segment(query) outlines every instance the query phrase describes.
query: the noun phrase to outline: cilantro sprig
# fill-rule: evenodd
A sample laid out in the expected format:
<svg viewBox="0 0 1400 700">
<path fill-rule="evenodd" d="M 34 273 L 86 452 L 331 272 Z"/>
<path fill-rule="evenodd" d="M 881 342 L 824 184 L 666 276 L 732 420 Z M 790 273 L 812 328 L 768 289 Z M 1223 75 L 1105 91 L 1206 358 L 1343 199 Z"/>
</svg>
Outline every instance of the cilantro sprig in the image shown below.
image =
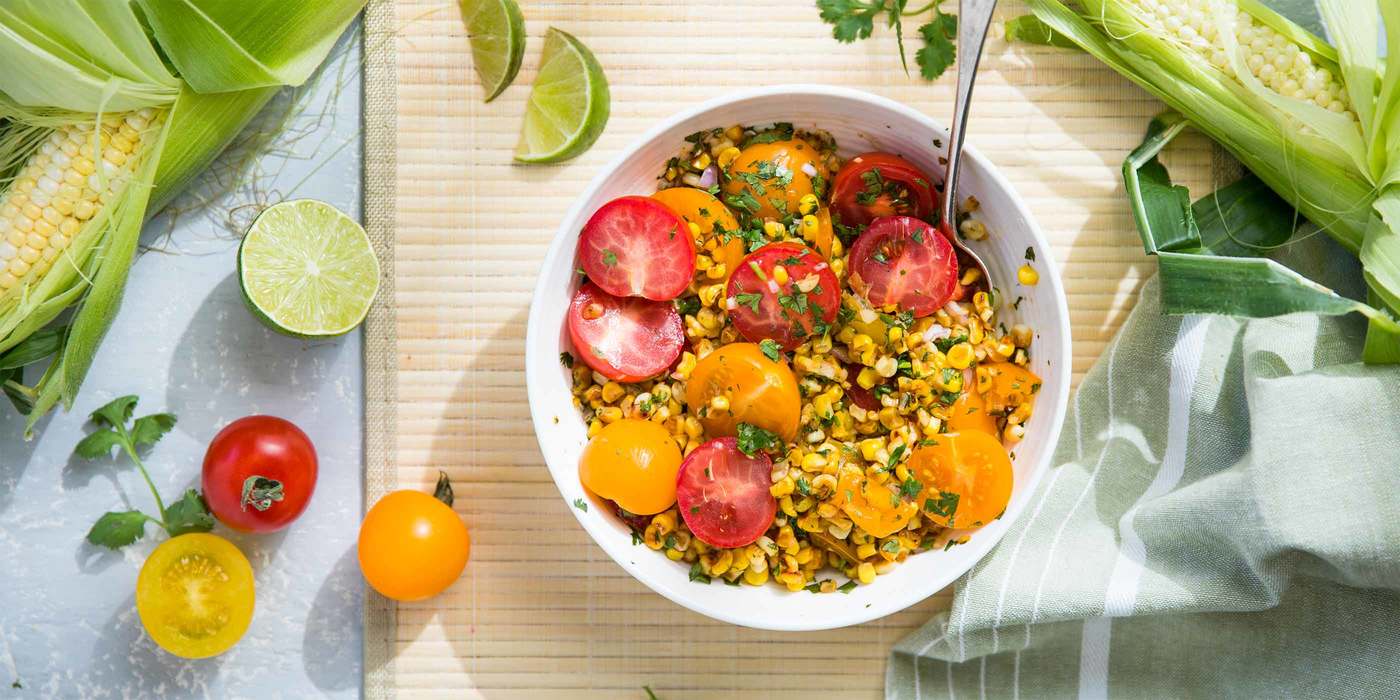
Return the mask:
<svg viewBox="0 0 1400 700">
<path fill-rule="evenodd" d="M 954 64 L 956 54 L 954 43 L 957 31 L 957 17 L 943 12 L 939 6 L 941 0 L 933 0 L 928 4 L 913 10 L 906 10 L 908 0 L 815 0 L 821 19 L 832 26 L 832 35 L 838 42 L 849 43 L 866 39 L 872 35 L 876 20 L 883 15 L 886 26 L 894 29 L 902 66 L 907 74 L 909 70 L 903 39 L 903 20 L 931 12 L 930 21 L 917 27 L 917 32 L 924 45 L 914 55 L 922 78 L 930 81 L 935 80 Z"/>
<path fill-rule="evenodd" d="M 117 549 L 131 544 L 143 537 L 148 521 L 160 525 L 172 537 L 192 532 L 207 532 L 213 529 L 214 519 L 198 490 L 189 489 L 176 501 L 167 507 L 156 488 L 140 455 L 143 448 L 149 448 L 161 440 L 176 424 L 176 416 L 168 413 L 158 413 L 132 419 L 139 400 L 137 396 L 123 396 L 91 413 L 90 420 L 100 428 L 89 434 L 76 445 L 74 452 L 78 456 L 88 460 L 111 456 L 113 448 L 119 448 L 137 468 L 152 493 L 157 507 L 158 518 L 137 510 L 109 512 L 100 517 L 87 534 L 88 541 L 96 545 Z"/>
</svg>

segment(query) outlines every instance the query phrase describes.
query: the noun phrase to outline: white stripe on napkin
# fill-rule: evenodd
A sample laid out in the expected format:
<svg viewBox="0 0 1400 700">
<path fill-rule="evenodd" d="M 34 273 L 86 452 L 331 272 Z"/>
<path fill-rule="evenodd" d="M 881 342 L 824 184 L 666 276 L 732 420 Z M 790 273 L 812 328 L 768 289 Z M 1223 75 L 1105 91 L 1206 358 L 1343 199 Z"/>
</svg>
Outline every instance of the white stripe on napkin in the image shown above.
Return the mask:
<svg viewBox="0 0 1400 700">
<path fill-rule="evenodd" d="M 1200 366 L 1209 318 L 1202 316 L 1188 316 L 1183 321 L 1172 351 L 1167 442 L 1160 467 L 1149 487 L 1119 520 L 1120 547 L 1107 583 L 1103 616 L 1086 620 L 1081 639 L 1080 700 L 1107 698 L 1107 681 L 1111 631 L 1111 618 L 1132 615 L 1145 565 L 1145 545 L 1133 526 L 1133 521 L 1140 507 L 1167 494 L 1176 487 L 1183 475 L 1190 420 L 1190 400 Z"/>
</svg>

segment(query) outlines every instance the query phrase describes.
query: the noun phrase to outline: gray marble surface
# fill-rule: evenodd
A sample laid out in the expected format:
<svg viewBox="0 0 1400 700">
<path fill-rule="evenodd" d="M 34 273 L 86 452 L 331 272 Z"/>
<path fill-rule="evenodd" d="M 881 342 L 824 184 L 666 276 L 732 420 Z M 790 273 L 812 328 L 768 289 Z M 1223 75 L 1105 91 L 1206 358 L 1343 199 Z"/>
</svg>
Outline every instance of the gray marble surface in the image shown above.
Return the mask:
<svg viewBox="0 0 1400 700">
<path fill-rule="evenodd" d="M 223 191 L 222 182 L 242 182 L 206 210 L 164 215 L 148 224 L 121 310 L 72 412 L 47 418 L 33 442 L 22 441 L 23 420 L 4 405 L 0 409 L 0 698 L 289 697 L 359 697 L 361 681 L 361 579 L 355 557 L 355 539 L 362 508 L 362 339 L 358 332 L 333 341 L 305 342 L 270 333 L 244 308 L 235 274 L 237 234 L 257 208 L 244 205 L 305 197 L 325 200 L 358 217 L 361 199 L 359 35 L 353 31 L 336 50 L 333 61 L 305 90 L 274 104 L 268 121 L 288 127 L 235 179 L 226 175 L 239 157 L 226 158 L 204 185 L 205 193 Z M 123 460 L 84 461 L 69 457 L 90 411 L 125 393 L 142 397 L 137 415 L 164 410 L 178 414 L 179 424 L 151 453 L 147 463 L 166 502 L 198 483 L 205 445 L 223 425 L 247 414 L 282 415 L 302 427 L 316 444 L 320 462 L 319 485 L 305 514 L 286 531 L 259 537 L 215 528 L 243 549 L 256 571 L 257 603 L 250 629 L 234 650 L 213 659 L 186 662 L 162 651 L 143 633 L 132 596 L 140 565 L 165 535 L 149 525 L 146 539 L 117 553 L 85 543 L 85 532 L 104 511 L 155 507 L 136 470 Z"/>
</svg>

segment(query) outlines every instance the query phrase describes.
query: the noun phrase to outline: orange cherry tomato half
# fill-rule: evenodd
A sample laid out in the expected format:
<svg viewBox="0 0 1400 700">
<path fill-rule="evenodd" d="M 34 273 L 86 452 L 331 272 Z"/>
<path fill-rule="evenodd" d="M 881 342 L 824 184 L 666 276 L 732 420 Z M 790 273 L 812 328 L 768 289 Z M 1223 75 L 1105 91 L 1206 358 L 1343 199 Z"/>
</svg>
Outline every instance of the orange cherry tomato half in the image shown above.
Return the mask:
<svg viewBox="0 0 1400 700">
<path fill-rule="evenodd" d="M 373 588 L 386 597 L 401 601 L 423 600 L 439 594 L 459 578 L 469 558 L 470 540 L 467 528 L 453 508 L 432 495 L 414 490 L 400 490 L 384 496 L 369 511 L 362 522 L 358 542 L 358 558 L 364 578 Z"/>
<path fill-rule="evenodd" d="M 946 423 L 948 432 L 978 431 L 994 435 L 998 433 L 996 416 L 988 411 L 987 403 L 983 395 L 965 384 L 966 388 L 948 410 L 948 417 Z"/>
<path fill-rule="evenodd" d="M 789 213 L 797 213 L 801 197 L 814 192 L 811 171 L 823 178 L 828 177 L 828 171 L 815 147 L 803 140 L 796 138 L 765 143 L 752 143 L 744 148 L 726 170 L 730 177 L 724 186 L 727 202 L 761 218 L 779 219 Z"/>
<path fill-rule="evenodd" d="M 686 385 L 686 401 L 690 411 L 698 418 L 710 436 L 735 436 L 739 423 L 747 423 L 775 433 L 788 443 L 795 439 L 800 420 L 801 406 L 797 380 L 785 361 L 769 359 L 755 343 L 731 343 L 717 349 L 699 361 Z M 729 404 L 727 409 L 716 409 L 713 404 L 716 397 L 721 397 Z"/>
<path fill-rule="evenodd" d="M 924 486 L 917 500 L 928 519 L 941 525 L 963 529 L 972 529 L 989 523 L 1004 512 L 1011 496 L 1014 476 L 1011 461 L 1004 446 L 992 435 L 978 430 L 940 435 L 933 439 L 933 444 L 917 448 L 910 456 L 909 469 Z"/>
<path fill-rule="evenodd" d="M 833 251 L 834 229 L 830 210 L 826 207 L 820 207 L 815 215 L 818 223 L 816 233 L 812 242 L 813 248 L 828 260 L 833 260 Z"/>
<path fill-rule="evenodd" d="M 727 273 L 732 273 L 738 266 L 745 253 L 743 238 L 731 235 L 726 242 L 724 234 L 737 232 L 739 225 L 732 213 L 717 197 L 702 189 L 687 187 L 673 187 L 656 192 L 650 196 L 666 205 L 688 222 L 696 224 L 700 229 L 701 249 L 707 252 L 717 262 L 725 264 Z"/>
<path fill-rule="evenodd" d="M 1028 402 L 1033 403 L 1043 381 L 1037 375 L 1021 366 L 1008 362 L 982 363 L 978 368 L 978 390 L 985 394 L 988 409 L 994 413 L 1001 412 Z"/>
<path fill-rule="evenodd" d="M 608 425 L 592 438 L 584 450 L 579 465 L 580 481 L 590 492 L 615 502 L 626 511 L 641 515 L 649 515 L 664 511 L 676 502 L 676 481 L 682 458 L 681 451 L 666 429 L 656 422 L 638 419 L 623 419 Z"/>
<path fill-rule="evenodd" d="M 875 537 L 886 537 L 906 527 L 918 510 L 917 503 L 905 500 L 898 491 L 898 484 L 892 480 L 883 484 L 870 479 L 859 469 L 846 469 L 839 477 L 837 489 L 837 501 L 853 523 Z"/>
</svg>

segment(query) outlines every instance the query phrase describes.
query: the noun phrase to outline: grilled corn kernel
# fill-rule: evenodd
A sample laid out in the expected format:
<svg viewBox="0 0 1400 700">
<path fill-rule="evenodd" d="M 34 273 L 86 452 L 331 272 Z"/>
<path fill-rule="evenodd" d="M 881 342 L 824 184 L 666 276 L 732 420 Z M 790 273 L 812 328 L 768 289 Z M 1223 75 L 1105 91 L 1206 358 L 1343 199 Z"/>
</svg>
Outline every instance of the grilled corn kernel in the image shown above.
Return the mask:
<svg viewBox="0 0 1400 700">
<path fill-rule="evenodd" d="M 971 365 L 975 355 L 974 347 L 969 342 L 963 342 L 957 344 L 950 348 L 946 355 L 946 361 L 950 367 L 960 370 L 965 369 Z"/>
<path fill-rule="evenodd" d="M 743 578 L 744 582 L 750 585 L 757 586 L 765 584 L 769 578 L 769 574 L 766 566 L 758 567 L 751 566 L 744 571 Z"/>
<path fill-rule="evenodd" d="M 974 267 L 969 267 L 963 274 L 959 281 L 962 286 L 969 287 L 977 282 L 981 277 L 981 272 L 980 268 Z"/>
<path fill-rule="evenodd" d="M 784 227 L 780 222 L 774 221 L 768 221 L 764 223 L 764 232 L 771 238 L 782 236 L 786 231 Z"/>
<path fill-rule="evenodd" d="M 688 379 L 695 367 L 697 362 L 696 356 L 687 350 L 683 353 L 681 361 L 678 363 L 677 368 L 671 375 L 673 378 L 681 380 Z"/>
<path fill-rule="evenodd" d="M 1023 324 L 1016 324 L 1011 329 L 1010 335 L 1013 343 L 1019 348 L 1026 348 L 1030 346 L 1032 342 L 1033 336 L 1032 330 L 1027 326 Z"/>
<path fill-rule="evenodd" d="M 856 380 L 858 385 L 865 389 L 870 389 L 880 382 L 881 378 L 880 374 L 875 369 L 868 367 L 863 367 L 859 372 Z"/>
<path fill-rule="evenodd" d="M 786 285 L 790 280 L 788 271 L 784 265 L 775 265 L 772 271 L 773 280 L 779 285 Z"/>
<path fill-rule="evenodd" d="M 819 205 L 819 201 L 815 194 L 809 193 L 802 196 L 799 201 L 798 210 L 800 214 L 809 215 L 815 213 Z"/>
<path fill-rule="evenodd" d="M 819 222 L 816 216 L 808 214 L 801 219 L 801 230 L 804 238 L 810 241 L 814 240 L 819 230 Z"/>
<path fill-rule="evenodd" d="M 610 381 L 602 387 L 601 397 L 604 402 L 609 403 L 613 403 L 619 400 L 626 393 L 621 385 L 614 381 Z"/>
<path fill-rule="evenodd" d="M 708 153 L 701 153 L 700 155 L 691 161 L 691 165 L 694 170 L 703 170 L 711 164 L 711 159 Z"/>
<path fill-rule="evenodd" d="M 985 240 L 988 236 L 988 230 L 983 222 L 970 218 L 966 218 L 959 226 L 959 231 L 963 237 L 969 240 L 978 241 Z"/>
<path fill-rule="evenodd" d="M 1039 274 L 1028 262 L 1019 267 L 1017 271 L 1017 279 L 1022 285 L 1029 286 L 1035 286 L 1039 280 Z"/>
<path fill-rule="evenodd" d="M 716 162 L 720 168 L 727 169 L 740 154 L 740 149 L 732 146 L 722 150 L 716 158 Z"/>
<path fill-rule="evenodd" d="M 875 580 L 876 572 L 873 564 L 866 562 L 862 562 L 857 569 L 858 580 L 863 584 L 870 584 Z"/>
<path fill-rule="evenodd" d="M 770 488 L 770 492 L 774 498 L 783 498 L 789 496 L 795 489 L 794 480 L 790 477 L 785 477 L 774 483 Z"/>
</svg>

